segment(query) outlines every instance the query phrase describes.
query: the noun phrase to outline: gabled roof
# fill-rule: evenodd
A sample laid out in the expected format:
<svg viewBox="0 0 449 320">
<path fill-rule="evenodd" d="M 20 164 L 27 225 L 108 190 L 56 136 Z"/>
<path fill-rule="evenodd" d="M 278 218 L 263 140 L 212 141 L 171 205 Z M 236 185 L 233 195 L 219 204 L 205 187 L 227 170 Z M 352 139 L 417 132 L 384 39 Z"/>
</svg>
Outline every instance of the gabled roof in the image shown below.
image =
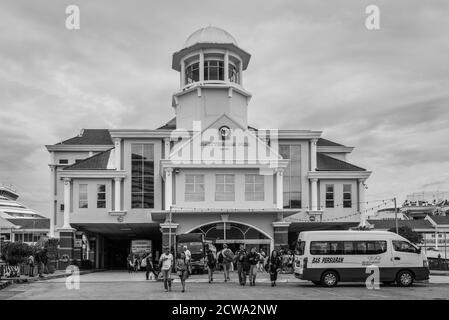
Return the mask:
<svg viewBox="0 0 449 320">
<path fill-rule="evenodd" d="M 418 220 L 398 220 L 398 227 L 402 227 L 407 226 L 411 228 L 412 229 L 431 229 L 433 228 L 432 224 L 429 221 L 422 219 Z M 367 220 L 370 224 L 374 225 L 374 229 L 388 229 L 395 228 L 395 220 Z"/>
<path fill-rule="evenodd" d="M 105 129 L 83 129 L 79 135 L 61 142 L 55 145 L 114 145 L 110 135 L 109 130 Z"/>
<path fill-rule="evenodd" d="M 449 225 L 449 216 L 429 216 L 429 218 L 433 220 L 437 225 Z"/>
<path fill-rule="evenodd" d="M 162 126 L 156 129 L 159 130 L 175 130 L 176 128 L 176 117 L 172 118 L 172 119 Z"/>
<path fill-rule="evenodd" d="M 327 139 L 319 138 L 317 142 L 317 146 L 329 147 L 330 146 L 338 146 L 343 147 L 344 145 L 328 140 Z"/>
<path fill-rule="evenodd" d="M 107 167 L 112 149 L 103 152 L 101 152 L 91 157 L 87 158 L 72 165 L 65 167 L 64 170 L 104 170 L 108 169 Z"/>
<path fill-rule="evenodd" d="M 366 171 L 366 169 L 362 168 L 341 160 L 328 156 L 322 153 L 318 152 L 317 155 L 317 171 Z"/>
</svg>

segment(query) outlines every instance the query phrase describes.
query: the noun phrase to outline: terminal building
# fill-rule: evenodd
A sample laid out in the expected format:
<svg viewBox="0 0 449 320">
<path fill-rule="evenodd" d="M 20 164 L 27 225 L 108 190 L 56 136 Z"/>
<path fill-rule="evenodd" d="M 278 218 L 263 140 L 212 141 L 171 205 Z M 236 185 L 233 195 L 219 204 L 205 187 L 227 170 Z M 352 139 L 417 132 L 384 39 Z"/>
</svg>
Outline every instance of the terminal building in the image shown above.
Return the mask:
<svg viewBox="0 0 449 320">
<path fill-rule="evenodd" d="M 250 106 L 251 94 L 244 87 L 244 76 L 250 61 L 250 54 L 241 48 L 233 36 L 220 28 L 209 26 L 191 34 L 181 49 L 173 54 L 172 69 L 178 73 L 180 85 L 172 97 L 173 118 L 157 129 L 84 129 L 77 135 L 67 140 L 46 147 L 50 154 L 51 186 L 51 234 L 60 238 L 60 250 L 71 260 L 88 256 L 97 268 L 124 267 L 131 240 L 151 240 L 156 257 L 163 247 L 174 242 L 173 235 L 187 233 L 202 233 L 219 248 L 225 243 L 234 248 L 241 243 L 268 251 L 288 245 L 288 230 L 292 221 L 318 223 L 338 219 L 349 222 L 358 222 L 365 211 L 365 182 L 372 173 L 348 162 L 348 156 L 354 149 L 321 137 L 323 132 L 303 129 L 292 130 L 276 129 L 265 130 L 250 126 L 247 116 Z"/>
</svg>

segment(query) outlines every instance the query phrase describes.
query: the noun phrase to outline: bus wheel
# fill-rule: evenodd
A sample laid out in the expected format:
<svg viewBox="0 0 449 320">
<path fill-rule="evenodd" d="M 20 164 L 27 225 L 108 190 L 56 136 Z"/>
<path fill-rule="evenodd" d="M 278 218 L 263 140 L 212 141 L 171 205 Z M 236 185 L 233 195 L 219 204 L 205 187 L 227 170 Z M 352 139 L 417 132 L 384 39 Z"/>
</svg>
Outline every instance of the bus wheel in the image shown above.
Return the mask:
<svg viewBox="0 0 449 320">
<path fill-rule="evenodd" d="M 313 284 L 319 286 L 321 285 L 321 282 L 319 281 L 312 281 Z"/>
<path fill-rule="evenodd" d="M 412 272 L 407 270 L 402 270 L 397 274 L 396 281 L 398 285 L 399 286 L 403 287 L 407 287 L 412 285 L 414 280 L 414 276 Z"/>
<path fill-rule="evenodd" d="M 322 275 L 321 280 L 321 284 L 327 287 L 333 287 L 337 285 L 338 281 L 338 275 L 333 271 L 325 271 Z"/>
</svg>

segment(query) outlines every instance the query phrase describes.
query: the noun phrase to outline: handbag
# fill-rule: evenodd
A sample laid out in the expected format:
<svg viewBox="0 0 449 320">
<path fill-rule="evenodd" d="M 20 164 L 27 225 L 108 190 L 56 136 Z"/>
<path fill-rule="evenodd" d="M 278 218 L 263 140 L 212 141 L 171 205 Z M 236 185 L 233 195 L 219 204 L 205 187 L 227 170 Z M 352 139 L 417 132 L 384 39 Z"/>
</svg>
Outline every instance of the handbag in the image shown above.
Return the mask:
<svg viewBox="0 0 449 320">
<path fill-rule="evenodd" d="M 141 263 L 141 267 L 146 267 L 147 265 L 147 258 L 143 258 L 145 259 L 142 259 Z"/>
</svg>

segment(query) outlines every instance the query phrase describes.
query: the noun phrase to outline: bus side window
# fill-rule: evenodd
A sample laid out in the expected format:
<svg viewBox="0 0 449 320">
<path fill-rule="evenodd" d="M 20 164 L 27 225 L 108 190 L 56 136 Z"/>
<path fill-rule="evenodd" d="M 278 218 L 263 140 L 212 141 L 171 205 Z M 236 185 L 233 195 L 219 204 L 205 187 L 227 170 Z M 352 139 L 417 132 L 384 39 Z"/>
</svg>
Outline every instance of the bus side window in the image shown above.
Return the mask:
<svg viewBox="0 0 449 320">
<path fill-rule="evenodd" d="M 400 252 L 415 253 L 419 253 L 417 249 L 411 244 L 405 241 L 393 240 L 393 246 L 394 250 Z"/>
</svg>

